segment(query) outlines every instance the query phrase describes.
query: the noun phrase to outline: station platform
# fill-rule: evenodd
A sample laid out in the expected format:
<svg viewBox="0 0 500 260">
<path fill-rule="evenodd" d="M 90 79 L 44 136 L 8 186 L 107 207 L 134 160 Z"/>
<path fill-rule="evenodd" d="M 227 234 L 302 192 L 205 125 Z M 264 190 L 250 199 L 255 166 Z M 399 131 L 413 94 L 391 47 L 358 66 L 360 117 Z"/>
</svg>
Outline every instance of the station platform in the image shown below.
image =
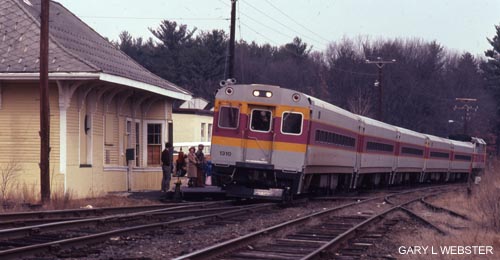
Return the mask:
<svg viewBox="0 0 500 260">
<path fill-rule="evenodd" d="M 131 191 L 128 196 L 129 198 L 138 199 L 165 200 L 172 200 L 174 199 L 176 184 L 179 180 L 181 184 L 180 187 L 181 200 L 219 200 L 225 198 L 225 191 L 220 188 L 216 186 L 206 185 L 203 187 L 188 187 L 188 177 L 172 177 L 170 185 L 170 189 L 166 192 L 161 192 L 160 189 L 156 190 Z"/>
</svg>

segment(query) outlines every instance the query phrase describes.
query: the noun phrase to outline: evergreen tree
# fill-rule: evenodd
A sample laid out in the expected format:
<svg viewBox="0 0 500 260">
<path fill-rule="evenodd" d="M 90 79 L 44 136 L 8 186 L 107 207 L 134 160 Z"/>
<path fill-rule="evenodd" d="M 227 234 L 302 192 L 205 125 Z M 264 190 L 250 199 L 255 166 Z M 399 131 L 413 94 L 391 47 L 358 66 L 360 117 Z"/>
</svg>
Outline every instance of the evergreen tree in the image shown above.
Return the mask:
<svg viewBox="0 0 500 260">
<path fill-rule="evenodd" d="M 484 52 L 487 58 L 487 62 L 484 64 L 483 69 L 485 72 L 487 83 L 489 88 L 492 92 L 494 96 L 497 103 L 497 115 L 495 124 L 496 142 L 496 151 L 499 155 L 500 147 L 500 120 L 497 119 L 500 117 L 500 25 L 495 25 L 496 31 L 496 35 L 491 39 L 487 38 L 492 48 Z"/>
</svg>

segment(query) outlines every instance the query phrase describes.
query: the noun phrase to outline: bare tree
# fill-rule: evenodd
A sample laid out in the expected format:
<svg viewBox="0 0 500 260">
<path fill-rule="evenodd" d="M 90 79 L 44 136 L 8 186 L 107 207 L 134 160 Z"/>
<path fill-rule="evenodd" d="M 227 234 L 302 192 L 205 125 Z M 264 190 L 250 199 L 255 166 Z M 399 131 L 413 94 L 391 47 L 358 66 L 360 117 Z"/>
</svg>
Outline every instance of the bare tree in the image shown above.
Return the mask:
<svg viewBox="0 0 500 260">
<path fill-rule="evenodd" d="M 373 116 L 372 113 L 372 103 L 370 98 L 362 95 L 358 95 L 358 96 L 348 99 L 347 102 L 348 110 L 352 112 L 353 113 L 364 116 L 369 116 L 367 117 Z"/>
<path fill-rule="evenodd" d="M 0 164 L 0 195 L 1 201 L 5 201 L 9 192 L 15 184 L 17 180 L 19 174 L 22 170 L 22 168 L 18 161 L 12 160 L 9 162 Z"/>
</svg>

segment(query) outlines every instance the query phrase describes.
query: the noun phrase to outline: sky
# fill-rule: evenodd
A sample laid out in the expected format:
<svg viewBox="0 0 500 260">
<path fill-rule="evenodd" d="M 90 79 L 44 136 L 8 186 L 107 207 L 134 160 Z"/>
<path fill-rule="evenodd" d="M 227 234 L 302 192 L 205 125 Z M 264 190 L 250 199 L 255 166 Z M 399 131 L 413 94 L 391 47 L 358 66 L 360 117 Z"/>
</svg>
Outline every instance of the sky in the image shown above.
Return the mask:
<svg viewBox="0 0 500 260">
<path fill-rule="evenodd" d="M 484 51 L 491 48 L 486 38 L 492 38 L 495 34 L 495 25 L 500 25 L 500 0 L 237 0 L 236 40 L 242 39 L 248 42 L 254 41 L 260 44 L 268 43 L 279 46 L 290 42 L 297 36 L 318 51 L 324 51 L 330 43 L 339 41 L 343 38 L 369 37 L 371 39 L 416 38 L 428 41 L 436 41 L 448 49 L 460 52 L 469 52 L 475 55 L 483 55 Z M 140 1 L 124 0 L 55 0 L 67 8 L 103 36 L 113 40 L 118 40 L 118 35 L 126 29 L 134 38 L 141 37 L 146 38 L 153 37 L 148 28 L 157 29 L 163 19 L 187 25 L 189 29 L 197 28 L 197 32 L 220 29 L 229 33 L 231 0 L 144 0 Z"/>
</svg>

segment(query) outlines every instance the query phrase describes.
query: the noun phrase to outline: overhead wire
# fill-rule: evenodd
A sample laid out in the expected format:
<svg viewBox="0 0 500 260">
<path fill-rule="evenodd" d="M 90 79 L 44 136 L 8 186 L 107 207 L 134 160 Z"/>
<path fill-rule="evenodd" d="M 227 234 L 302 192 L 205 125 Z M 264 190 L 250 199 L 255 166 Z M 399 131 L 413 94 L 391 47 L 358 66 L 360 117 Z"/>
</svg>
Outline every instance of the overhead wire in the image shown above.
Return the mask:
<svg viewBox="0 0 500 260">
<path fill-rule="evenodd" d="M 271 20 L 277 23 L 283 27 L 297 34 L 297 36 L 303 36 L 302 33 L 292 28 L 285 24 L 273 17 L 262 11 L 256 7 L 252 5 L 246 1 L 240 0 L 240 2 L 244 3 L 258 12 L 269 18 Z M 314 39 L 308 38 L 310 37 L 305 37 L 312 41 L 320 44 L 321 45 L 325 44 Z"/>
<path fill-rule="evenodd" d="M 95 19 L 116 19 L 137 20 L 194 20 L 192 21 L 201 20 L 217 20 L 221 21 L 230 20 L 230 18 L 216 18 L 210 17 L 198 18 L 194 18 L 174 17 L 166 17 L 168 18 L 162 17 L 137 17 L 117 16 L 78 16 L 82 18 Z"/>
<path fill-rule="evenodd" d="M 266 36 L 260 32 L 254 29 L 246 23 L 242 22 L 240 18 L 239 17 L 238 19 L 239 27 L 240 39 L 242 39 L 241 32 L 241 25 L 242 25 L 249 30 L 260 36 L 266 40 L 270 43 L 276 46 L 277 46 L 281 45 L 279 44 L 270 38 Z M 356 72 L 357 71 L 347 70 L 331 66 L 330 69 L 337 71 L 365 77 L 370 76 L 370 77 L 378 75 L 379 74 L 374 73 Z M 241 14 L 246 15 L 244 16 L 248 18 L 250 17 L 250 19 L 257 22 L 257 23 L 262 24 L 262 23 L 247 15 L 242 12 L 241 11 L 239 5 L 238 6 L 238 13 L 241 18 Z M 297 54 L 293 52 L 286 48 L 282 48 L 286 51 L 292 54 L 297 55 Z M 229 7 L 231 6 L 222 0 L 218 1 Z M 246 4 L 255 9 L 256 8 L 250 5 L 251 4 L 246 3 Z M 261 13 L 263 11 L 257 10 Z M 266 27 L 270 28 L 269 26 L 265 25 Z M 271 28 L 274 32 L 276 30 Z M 279 33 L 283 35 L 283 33 L 279 32 Z M 242 0 L 238 1 L 242 2 Z M 267 14 L 265 15 L 269 17 Z"/>
<path fill-rule="evenodd" d="M 327 39 L 307 27 L 298 22 L 273 4 L 268 0 L 265 0 L 268 4 L 286 17 L 301 27 L 318 37 L 323 40 L 327 44 L 331 41 Z"/>
</svg>

